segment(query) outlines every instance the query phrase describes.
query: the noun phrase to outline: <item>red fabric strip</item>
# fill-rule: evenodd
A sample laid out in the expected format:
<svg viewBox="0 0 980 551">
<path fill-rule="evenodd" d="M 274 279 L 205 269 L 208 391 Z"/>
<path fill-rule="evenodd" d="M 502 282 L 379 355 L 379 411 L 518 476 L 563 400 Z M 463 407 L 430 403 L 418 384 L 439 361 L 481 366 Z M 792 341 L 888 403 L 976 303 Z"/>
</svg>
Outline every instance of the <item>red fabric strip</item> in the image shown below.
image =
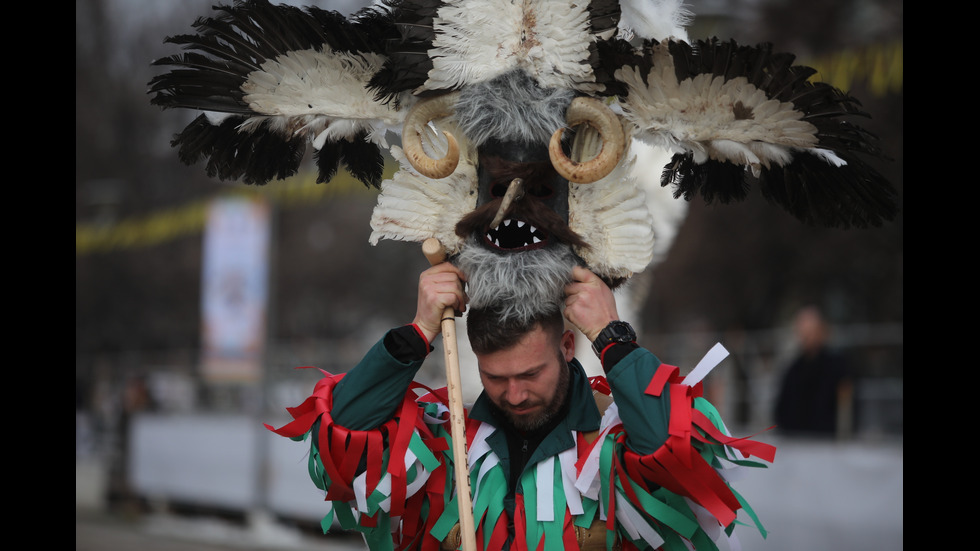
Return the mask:
<svg viewBox="0 0 980 551">
<path fill-rule="evenodd" d="M 641 478 L 656 484 L 665 488 L 669 491 L 679 495 L 687 495 L 684 487 L 667 471 L 659 460 L 661 456 L 669 455 L 672 452 L 665 446 L 658 450 L 653 455 L 647 456 L 640 456 L 628 450 L 624 455 L 627 460 L 627 469 L 634 468 L 637 474 L 637 479 Z"/>
<path fill-rule="evenodd" d="M 570 512 L 566 509 L 564 525 L 563 526 L 563 549 L 566 551 L 579 551 L 578 541 L 572 516 Z"/>
<path fill-rule="evenodd" d="M 512 551 L 528 551 L 527 542 L 527 523 L 525 514 L 523 494 L 517 492 L 515 498 L 515 516 L 514 520 L 515 534 L 514 540 L 512 546 Z"/>
<path fill-rule="evenodd" d="M 478 420 L 465 417 L 464 420 L 464 428 L 466 440 L 466 447 L 467 451 L 471 447 L 476 434 L 482 422 Z"/>
<path fill-rule="evenodd" d="M 507 531 L 507 527 L 509 523 L 509 518 L 506 512 L 503 512 L 497 522 L 492 533 L 486 549 L 492 551 L 502 549 L 506 541 L 508 535 Z M 478 540 L 478 547 L 482 547 L 482 538 Z"/>
<path fill-rule="evenodd" d="M 610 395 L 611 393 L 611 389 L 606 378 L 600 375 L 601 376 L 594 376 L 589 378 L 590 388 L 591 386 L 592 390 L 602 392 L 603 394 Z"/>
<path fill-rule="evenodd" d="M 699 458 L 688 465 L 671 454 L 665 454 L 658 459 L 665 469 L 684 487 L 685 491 L 678 493 L 689 497 L 707 509 L 723 526 L 727 526 L 734 521 L 736 516 L 735 512 L 740 506 L 737 500 L 728 487 L 711 466 Z"/>
<path fill-rule="evenodd" d="M 382 476 L 383 452 L 383 439 L 380 431 L 371 431 L 367 433 L 367 440 L 365 453 L 367 461 L 366 476 L 366 493 L 369 497 L 375 490 Z"/>
<path fill-rule="evenodd" d="M 334 457 L 330 454 L 335 453 L 330 444 L 330 434 L 335 426 L 332 421 L 328 416 L 324 415 L 326 423 L 321 423 L 318 435 L 318 447 L 320 451 L 320 459 L 330 483 L 330 486 L 325 499 L 329 501 L 337 500 L 342 501 L 349 501 L 354 499 L 354 494 L 347 481 L 343 479 L 340 474 L 337 466 L 334 461 Z M 343 448 L 340 448 L 339 452 L 342 456 Z"/>
<path fill-rule="evenodd" d="M 689 458 L 693 452 L 690 440 L 692 430 L 691 403 L 688 393 L 690 387 L 679 384 L 671 384 L 670 389 L 671 410 L 668 431 L 670 435 L 667 442 L 671 444 L 672 453 L 681 458 L 685 465 L 691 467 Z"/>
<path fill-rule="evenodd" d="M 445 499 L 448 494 L 447 481 L 447 469 L 446 465 L 443 461 L 431 474 L 425 485 L 425 493 L 428 497 L 429 507 L 429 512 L 427 516 L 425 530 L 427 535 L 425 537 L 426 551 L 430 542 L 436 543 L 433 549 L 438 549 L 441 543 L 431 536 L 431 530 L 443 513 L 445 509 Z"/>
<path fill-rule="evenodd" d="M 416 404 L 412 401 L 407 399 L 403 401 L 389 455 L 388 468 L 392 480 L 390 513 L 392 517 L 402 516 L 405 503 L 407 481 L 404 460 L 411 437 L 418 410 Z"/>
<path fill-rule="evenodd" d="M 661 363 L 645 390 L 646 394 L 654 396 L 660 396 L 665 384 L 672 379 L 674 379 L 679 370 L 678 367 L 662 363 Z"/>
<path fill-rule="evenodd" d="M 706 433 L 717 442 L 736 448 L 747 455 L 751 455 L 762 459 L 769 462 L 773 462 L 776 449 L 775 446 L 752 440 L 748 438 L 737 438 L 728 436 L 722 433 L 708 418 L 705 414 L 695 409 L 692 414 L 695 425 Z M 695 431 L 694 436 L 702 441 L 709 443 L 713 443 L 704 438 Z"/>
<path fill-rule="evenodd" d="M 342 458 L 340 468 L 340 475 L 346 481 L 353 481 L 358 474 L 357 470 L 364 455 L 364 451 L 367 443 L 367 434 L 362 431 L 350 431 L 340 427 L 335 424 L 333 428 L 333 440 L 332 455 L 339 455 L 336 452 L 342 450 Z"/>
</svg>

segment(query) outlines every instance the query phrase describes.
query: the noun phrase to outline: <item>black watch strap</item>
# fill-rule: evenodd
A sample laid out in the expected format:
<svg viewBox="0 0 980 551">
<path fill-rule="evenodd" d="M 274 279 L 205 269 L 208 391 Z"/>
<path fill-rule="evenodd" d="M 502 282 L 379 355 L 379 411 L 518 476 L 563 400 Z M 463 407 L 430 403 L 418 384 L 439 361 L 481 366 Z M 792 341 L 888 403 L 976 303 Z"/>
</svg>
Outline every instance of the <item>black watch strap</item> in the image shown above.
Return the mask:
<svg viewBox="0 0 980 551">
<path fill-rule="evenodd" d="M 616 320 L 609 323 L 599 334 L 592 344 L 592 348 L 597 357 L 601 357 L 602 351 L 611 344 L 620 343 L 631 343 L 636 341 L 636 334 L 630 324 L 624 321 Z"/>
</svg>

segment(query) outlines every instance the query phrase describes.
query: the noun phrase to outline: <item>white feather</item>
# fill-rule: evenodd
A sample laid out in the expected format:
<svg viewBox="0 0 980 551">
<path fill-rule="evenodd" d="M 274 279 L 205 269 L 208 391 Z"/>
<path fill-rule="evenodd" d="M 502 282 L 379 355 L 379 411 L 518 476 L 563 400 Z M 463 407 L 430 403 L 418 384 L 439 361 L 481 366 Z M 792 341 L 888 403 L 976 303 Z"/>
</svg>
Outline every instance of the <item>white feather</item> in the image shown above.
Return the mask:
<svg viewBox="0 0 980 551">
<path fill-rule="evenodd" d="M 366 130 L 376 143 L 383 144 L 385 132 L 400 125 L 404 115 L 392 105 L 377 100 L 365 87 L 371 77 L 385 63 L 382 56 L 369 53 L 349 54 L 327 50 L 321 51 L 311 49 L 291 52 L 263 62 L 261 70 L 250 73 L 241 87 L 250 108 L 261 115 L 249 119 L 242 126 L 242 131 L 248 131 L 268 123 L 273 129 L 291 137 L 296 135 L 307 136 L 318 148 L 326 140 L 348 139 Z"/>
<path fill-rule="evenodd" d="M 623 105 L 624 116 L 638 127 L 638 137 L 648 143 L 674 150 L 682 148 L 694 154 L 695 161 L 700 163 L 710 158 L 758 167 L 786 163 L 794 149 L 809 149 L 817 143 L 816 128 L 802 119 L 803 113 L 795 110 L 791 103 L 769 99 L 763 91 L 752 85 L 743 77 L 727 80 L 707 74 L 677 82 L 671 59 L 662 45 L 645 82 L 636 67 L 625 67 L 616 73 L 629 87 L 629 93 Z"/>
<path fill-rule="evenodd" d="M 542 86 L 584 89 L 594 88 L 594 77 L 587 61 L 589 56 L 588 48 L 592 41 L 587 14 L 587 3 L 570 4 L 565 0 L 526 0 L 517 2 L 494 0 L 475 2 L 464 0 L 448 0 L 433 21 L 436 37 L 429 55 L 434 65 L 423 88 L 432 89 L 456 88 L 464 84 L 482 82 L 516 69 L 523 69 L 536 78 Z"/>
<path fill-rule="evenodd" d="M 466 156 L 461 156 L 460 164 L 451 176 L 441 179 L 431 179 L 421 175 L 411 168 L 401 148 L 396 146 L 391 148 L 391 155 L 401 164 L 401 169 L 389 180 L 382 181 L 381 192 L 371 218 L 372 233 L 369 238 L 370 244 L 375 245 L 382 239 L 415 242 L 421 242 L 430 237 L 437 237 L 449 254 L 459 253 L 465 241 L 455 234 L 455 224 L 476 207 L 477 185 L 476 168 Z"/>
<path fill-rule="evenodd" d="M 805 150 L 809 153 L 812 154 L 837 167 L 846 166 L 847 162 L 832 151 L 830 150 L 819 148 L 812 148 Z"/>
<path fill-rule="evenodd" d="M 630 151 L 608 177 L 586 185 L 569 184 L 569 226 L 581 236 L 592 247 L 575 251 L 595 273 L 615 278 L 627 278 L 644 269 L 652 260 L 654 242 L 653 221 L 646 203 L 645 193 L 631 173 L 635 158 Z"/>
<path fill-rule="evenodd" d="M 620 4 L 622 15 L 619 26 L 629 34 L 636 34 L 641 38 L 661 40 L 675 38 L 687 41 L 687 34 L 685 27 L 691 23 L 693 16 L 691 12 L 685 8 L 683 0 L 621 0 Z"/>
</svg>

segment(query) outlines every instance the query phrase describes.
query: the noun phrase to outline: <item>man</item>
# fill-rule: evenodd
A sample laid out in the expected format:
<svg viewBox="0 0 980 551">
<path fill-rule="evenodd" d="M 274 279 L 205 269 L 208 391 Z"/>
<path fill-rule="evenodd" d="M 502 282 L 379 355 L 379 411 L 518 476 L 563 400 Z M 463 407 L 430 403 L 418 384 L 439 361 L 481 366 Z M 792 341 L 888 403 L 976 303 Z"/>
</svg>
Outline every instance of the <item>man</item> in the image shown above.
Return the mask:
<svg viewBox="0 0 980 551">
<path fill-rule="evenodd" d="M 825 438 L 837 436 L 846 439 L 851 429 L 851 408 L 853 384 L 849 366 L 846 357 L 829 346 L 829 327 L 820 310 L 814 306 L 806 306 L 796 313 L 793 327 L 799 349 L 798 354 L 786 368 L 780 386 L 774 414 L 778 429 L 788 435 L 807 437 Z"/>
<path fill-rule="evenodd" d="M 671 550 L 716 548 L 712 540 L 732 528 L 737 510 L 745 506 L 715 471 L 721 457 L 740 464 L 746 458 L 723 444 L 734 445 L 771 460 L 773 451 L 764 445 L 731 439 L 717 428 L 717 412 L 699 396 L 699 388 L 682 384 L 675 368 L 661 363 L 653 354 L 637 345 L 631 328 L 619 319 L 613 292 L 599 277 L 583 267 L 574 267 L 565 291 L 565 301 L 528 321 L 502 317 L 491 308 L 474 309 L 468 314 L 467 327 L 484 390 L 468 412 L 467 437 L 477 541 L 481 549 L 590 549 L 650 547 Z M 414 323 L 389 331 L 354 369 L 341 376 L 327 376 L 304 405 L 291 411 L 297 420 L 276 432 L 296 438 L 312 434 L 311 477 L 327 494 L 343 526 L 363 531 L 371 549 L 456 549 L 459 543 L 448 428 L 440 390 L 417 396 L 413 379 L 440 332 L 443 312 L 450 306 L 462 314 L 467 306 L 464 272 L 446 261 L 421 273 Z M 565 318 L 592 340 L 607 376 L 590 381 L 574 355 L 574 332 L 565 329 Z M 608 406 L 610 388 L 616 402 Z M 340 503 L 350 503 L 356 514 Z"/>
</svg>

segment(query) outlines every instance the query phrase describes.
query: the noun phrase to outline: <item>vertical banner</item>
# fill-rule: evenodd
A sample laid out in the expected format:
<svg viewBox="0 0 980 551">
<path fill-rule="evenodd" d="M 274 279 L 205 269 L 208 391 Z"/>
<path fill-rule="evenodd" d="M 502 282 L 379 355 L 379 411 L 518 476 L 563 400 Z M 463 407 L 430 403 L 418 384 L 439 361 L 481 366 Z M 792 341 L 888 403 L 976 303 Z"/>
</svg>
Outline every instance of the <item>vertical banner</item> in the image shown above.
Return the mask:
<svg viewBox="0 0 980 551">
<path fill-rule="evenodd" d="M 268 288 L 268 265 L 270 234 L 270 207 L 264 198 L 236 197 L 215 199 L 209 204 L 203 244 L 202 303 L 202 368 L 205 379 L 214 382 L 240 382 L 253 383 L 259 380 L 265 347 Z"/>
</svg>

